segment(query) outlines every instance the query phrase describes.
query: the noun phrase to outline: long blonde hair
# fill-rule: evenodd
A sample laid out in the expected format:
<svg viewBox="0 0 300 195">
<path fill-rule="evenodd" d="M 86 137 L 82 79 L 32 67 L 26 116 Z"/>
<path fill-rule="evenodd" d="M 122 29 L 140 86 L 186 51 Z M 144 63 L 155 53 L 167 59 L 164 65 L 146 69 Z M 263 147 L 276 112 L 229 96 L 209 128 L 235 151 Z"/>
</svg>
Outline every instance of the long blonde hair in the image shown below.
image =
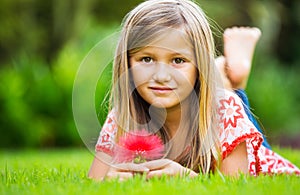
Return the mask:
<svg viewBox="0 0 300 195">
<path fill-rule="evenodd" d="M 142 3 L 126 15 L 124 19 L 120 38 L 116 49 L 113 72 L 113 88 L 111 94 L 111 108 L 114 108 L 117 114 L 116 119 L 119 128 L 117 137 L 130 129 L 135 129 L 137 123 L 144 124 L 150 121 L 149 110 L 149 104 L 143 100 L 135 89 L 130 73 L 129 56 L 130 52 L 138 50 L 152 41 L 167 28 L 183 28 L 188 36 L 193 48 L 198 72 L 198 77 L 193 90 L 197 93 L 196 98 L 191 99 L 190 110 L 191 123 L 190 126 L 194 132 L 190 145 L 190 150 L 175 161 L 198 172 L 207 173 L 217 167 L 216 163 L 218 159 L 218 149 L 216 110 L 217 108 L 215 98 L 216 91 L 215 72 L 215 67 L 214 63 L 215 51 L 212 33 L 206 16 L 197 4 L 187 0 L 149 0 Z M 168 143 L 168 137 L 162 126 L 159 132 L 164 141 Z M 150 124 L 149 129 L 156 127 Z M 199 108 L 195 110 L 195 105 Z"/>
</svg>

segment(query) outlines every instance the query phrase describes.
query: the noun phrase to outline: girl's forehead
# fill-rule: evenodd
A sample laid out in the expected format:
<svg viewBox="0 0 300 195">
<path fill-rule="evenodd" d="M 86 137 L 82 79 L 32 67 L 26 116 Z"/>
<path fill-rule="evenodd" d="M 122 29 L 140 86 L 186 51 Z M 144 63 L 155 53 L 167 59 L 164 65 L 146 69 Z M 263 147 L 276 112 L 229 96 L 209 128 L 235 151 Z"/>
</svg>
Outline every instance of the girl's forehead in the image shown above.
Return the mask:
<svg viewBox="0 0 300 195">
<path fill-rule="evenodd" d="M 174 52 L 183 53 L 179 51 L 188 51 L 189 53 L 193 53 L 194 48 L 192 39 L 186 29 L 182 26 L 177 27 L 155 26 L 146 26 L 142 27 L 140 26 L 132 29 L 128 44 L 128 51 L 132 54 L 140 51 L 150 47 L 161 48 Z"/>
<path fill-rule="evenodd" d="M 173 50 L 192 49 L 192 45 L 187 33 L 186 32 L 183 28 L 179 29 L 167 29 L 166 31 L 162 31 L 155 39 L 148 44 L 146 45 L 149 46 L 168 49 Z"/>
</svg>

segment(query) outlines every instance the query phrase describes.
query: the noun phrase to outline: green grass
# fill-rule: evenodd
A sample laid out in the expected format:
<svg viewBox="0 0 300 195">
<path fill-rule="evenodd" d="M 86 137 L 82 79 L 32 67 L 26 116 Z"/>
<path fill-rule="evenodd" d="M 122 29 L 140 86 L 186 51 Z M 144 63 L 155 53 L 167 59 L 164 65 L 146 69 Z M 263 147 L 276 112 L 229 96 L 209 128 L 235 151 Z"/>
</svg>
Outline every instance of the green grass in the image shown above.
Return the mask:
<svg viewBox="0 0 300 195">
<path fill-rule="evenodd" d="M 242 176 L 236 179 L 230 178 L 224 178 L 218 175 L 206 176 L 200 176 L 194 179 L 182 178 L 172 178 L 154 179 L 147 181 L 140 177 L 135 178 L 124 182 L 111 181 L 101 182 L 92 181 L 86 177 L 88 170 L 93 158 L 92 154 L 86 150 L 82 149 L 65 149 L 61 150 L 0 151 L 0 194 L 96 194 L 100 195 L 105 194 L 160 194 L 236 194 L 298 194 L 299 190 L 300 178 L 296 176 L 289 176 L 285 175 L 277 176 L 268 176 L 250 177 Z M 292 161 L 295 165 L 300 166 L 300 151 L 287 149 L 275 149 L 281 154 Z"/>
</svg>

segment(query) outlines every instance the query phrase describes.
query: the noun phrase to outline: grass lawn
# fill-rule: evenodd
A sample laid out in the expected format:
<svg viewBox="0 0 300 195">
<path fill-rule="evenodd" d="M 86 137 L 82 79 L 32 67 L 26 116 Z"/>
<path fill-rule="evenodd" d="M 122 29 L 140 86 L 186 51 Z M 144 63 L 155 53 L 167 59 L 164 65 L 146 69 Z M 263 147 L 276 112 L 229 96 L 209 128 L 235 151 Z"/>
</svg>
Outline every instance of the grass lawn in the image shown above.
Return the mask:
<svg viewBox="0 0 300 195">
<path fill-rule="evenodd" d="M 174 194 L 266 194 L 299 194 L 300 177 L 283 175 L 279 176 L 270 176 L 248 177 L 242 176 L 236 179 L 230 178 L 226 178 L 216 175 L 209 177 L 203 176 L 193 179 L 183 178 L 185 179 L 173 178 L 154 179 L 146 181 L 141 178 L 136 178 L 123 182 L 110 181 L 104 182 L 98 182 L 88 179 L 86 175 L 93 158 L 93 155 L 88 151 L 84 149 L 57 149 L 54 150 L 6 151 L 4 150 L 0 151 L 0 194 L 96 194 L 100 195 L 105 194 L 163 194 L 167 195 Z M 276 151 L 290 160 L 299 167 L 300 165 L 300 151 L 287 149 L 276 149 Z"/>
</svg>

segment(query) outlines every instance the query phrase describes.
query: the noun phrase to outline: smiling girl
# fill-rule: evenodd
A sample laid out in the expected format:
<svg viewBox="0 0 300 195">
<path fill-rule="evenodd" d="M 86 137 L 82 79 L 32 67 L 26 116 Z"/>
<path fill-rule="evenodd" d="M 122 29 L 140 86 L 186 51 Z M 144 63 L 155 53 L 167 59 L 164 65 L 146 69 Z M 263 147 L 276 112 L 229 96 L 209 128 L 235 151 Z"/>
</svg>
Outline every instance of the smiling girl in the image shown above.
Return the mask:
<svg viewBox="0 0 300 195">
<path fill-rule="evenodd" d="M 111 95 L 111 110 L 103 127 L 96 147 L 97 153 L 89 173 L 89 177 L 97 179 L 110 178 L 117 178 L 121 180 L 133 177 L 137 173 L 143 172 L 148 178 L 166 175 L 185 175 L 194 177 L 201 173 L 214 172 L 218 170 L 227 175 L 235 175 L 242 173 L 256 175 L 260 173 L 280 173 L 284 172 L 300 174 L 299 170 L 289 162 L 262 145 L 263 137 L 247 116 L 241 100 L 232 90 L 226 90 L 221 81 L 221 76 L 216 68 L 215 61 L 215 49 L 211 29 L 204 13 L 195 3 L 187 0 L 150 0 L 142 3 L 130 12 L 125 18 L 114 61 L 113 84 Z M 166 151 L 163 159 L 152 160 L 141 164 L 136 164 L 129 162 L 114 165 L 114 148 L 117 144 L 120 137 L 136 129 L 145 129 L 150 133 L 158 135 L 165 145 Z M 248 51 L 249 56 L 240 56 L 251 61 L 256 38 Z M 236 61 L 232 62 L 227 59 L 229 68 L 236 68 Z M 233 80 L 235 74 L 229 73 L 229 79 Z M 248 30 L 249 34 L 253 33 L 253 29 Z M 229 58 L 233 59 L 232 55 L 227 54 Z"/>
</svg>

